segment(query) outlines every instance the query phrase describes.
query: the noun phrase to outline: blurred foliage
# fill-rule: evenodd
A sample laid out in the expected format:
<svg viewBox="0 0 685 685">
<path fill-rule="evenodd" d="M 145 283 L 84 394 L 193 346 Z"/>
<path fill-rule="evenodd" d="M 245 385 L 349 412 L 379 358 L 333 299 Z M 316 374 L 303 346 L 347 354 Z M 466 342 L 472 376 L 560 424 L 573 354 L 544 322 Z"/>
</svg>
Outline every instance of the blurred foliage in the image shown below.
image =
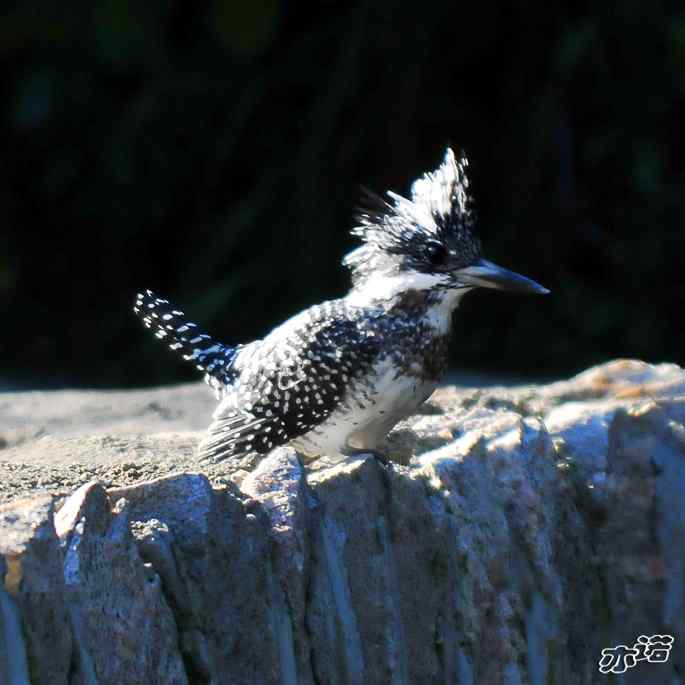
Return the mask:
<svg viewBox="0 0 685 685">
<path fill-rule="evenodd" d="M 272 0 L 250 3 L 216 0 L 212 3 L 30 0 L 6 4 L 0 27 L 1 80 L 0 249 L 1 378 L 31 387 L 49 384 L 128 386 L 194 377 L 143 330 L 129 312 L 136 289 L 150 287 L 173 299 L 208 329 L 227 341 L 251 340 L 306 305 L 344 293 L 348 279 L 338 260 L 354 244 L 347 233 L 360 187 L 406 191 L 411 178 L 437 164 L 446 142 L 468 150 L 483 239 L 489 258 L 537 279 L 554 290 L 547 299 L 518 298 L 486 292 L 469 295 L 455 321 L 454 364 L 475 369 L 542 376 L 568 373 L 608 357 L 628 356 L 685 363 L 681 333 L 685 305 L 683 120 L 685 99 L 685 10 L 676 2 L 532 3 L 503 2 L 402 4 L 386 2 L 290 4 Z"/>
</svg>

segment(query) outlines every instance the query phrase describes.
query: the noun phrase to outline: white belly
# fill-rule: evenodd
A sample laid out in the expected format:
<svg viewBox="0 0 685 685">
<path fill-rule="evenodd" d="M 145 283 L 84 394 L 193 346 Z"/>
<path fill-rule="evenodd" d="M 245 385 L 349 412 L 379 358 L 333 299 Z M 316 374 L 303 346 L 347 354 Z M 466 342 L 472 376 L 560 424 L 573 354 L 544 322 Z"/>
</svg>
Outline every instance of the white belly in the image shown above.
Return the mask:
<svg viewBox="0 0 685 685">
<path fill-rule="evenodd" d="M 432 393 L 437 385 L 437 381 L 428 381 L 412 375 L 397 376 L 397 367 L 384 360 L 377 365 L 372 390 L 361 385 L 345 396 L 340 406 L 321 424 L 292 442 L 293 446 L 306 457 L 313 458 L 324 455 L 334 460 L 347 458 L 351 453 L 376 450 L 382 443 L 389 431 L 401 420 L 415 413 L 418 408 Z"/>
</svg>

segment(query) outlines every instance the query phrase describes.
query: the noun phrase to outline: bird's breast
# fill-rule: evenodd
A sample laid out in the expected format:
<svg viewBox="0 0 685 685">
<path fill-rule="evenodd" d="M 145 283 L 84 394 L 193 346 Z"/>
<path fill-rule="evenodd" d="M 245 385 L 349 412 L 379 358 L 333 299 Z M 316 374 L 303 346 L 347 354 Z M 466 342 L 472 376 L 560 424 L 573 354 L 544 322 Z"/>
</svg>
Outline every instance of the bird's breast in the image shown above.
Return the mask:
<svg viewBox="0 0 685 685">
<path fill-rule="evenodd" d="M 428 381 L 439 381 L 446 369 L 449 338 L 449 324 L 436 326 L 433 317 L 425 316 L 421 318 L 398 318 L 389 325 L 390 330 L 385 334 L 380 361 L 387 359 L 396 367 L 397 373 Z"/>
</svg>

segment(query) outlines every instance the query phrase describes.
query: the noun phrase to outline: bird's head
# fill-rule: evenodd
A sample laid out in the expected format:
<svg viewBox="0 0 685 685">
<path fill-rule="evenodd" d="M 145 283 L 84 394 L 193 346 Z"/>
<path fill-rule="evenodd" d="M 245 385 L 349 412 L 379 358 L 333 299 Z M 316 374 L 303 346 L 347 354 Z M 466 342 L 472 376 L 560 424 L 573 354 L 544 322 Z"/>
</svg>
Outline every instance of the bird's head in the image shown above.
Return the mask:
<svg viewBox="0 0 685 685">
<path fill-rule="evenodd" d="M 351 231 L 362 239 L 363 244 L 345 257 L 344 262 L 352 271 L 353 291 L 365 295 L 365 299 L 390 299 L 409 290 L 433 293 L 457 301 L 460 295 L 475 287 L 543 294 L 550 291 L 530 279 L 493 264 L 482 257 L 481 244 L 473 231 L 475 219 L 466 171 L 468 163 L 465 157 L 456 159 L 453 151 L 448 147 L 441 165 L 435 171 L 425 174 L 412 184 L 410 200 L 390 191 L 385 199 L 368 193 L 368 199 L 373 206 L 359 212 L 357 226 Z"/>
</svg>

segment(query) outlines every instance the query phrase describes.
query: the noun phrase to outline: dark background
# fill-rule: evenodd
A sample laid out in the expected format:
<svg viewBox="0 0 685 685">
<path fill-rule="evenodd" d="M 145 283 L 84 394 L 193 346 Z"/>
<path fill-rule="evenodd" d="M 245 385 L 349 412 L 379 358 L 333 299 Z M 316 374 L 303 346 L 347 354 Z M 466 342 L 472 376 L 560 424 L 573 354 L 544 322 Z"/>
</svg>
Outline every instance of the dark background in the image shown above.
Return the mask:
<svg viewBox="0 0 685 685">
<path fill-rule="evenodd" d="M 339 259 L 354 244 L 348 233 L 361 186 L 406 192 L 412 178 L 437 165 L 448 142 L 467 151 L 487 257 L 532 277 L 554 290 L 547 298 L 528 298 L 483 292 L 470 295 L 455 318 L 454 366 L 491 373 L 535 377 L 564 376 L 616 355 L 685 363 L 681 324 L 685 308 L 684 235 L 685 8 L 679 2 L 507 2 L 357 3 L 212 2 L 206 3 L 103 0 L 10 3 L 0 23 L 1 74 L 0 165 L 0 382 L 13 387 L 134 386 L 192 378 L 193 370 L 176 361 L 129 313 L 136 289 L 149 287 L 172 299 L 209 330 L 228 342 L 249 341 L 305 306 L 344 293 L 348 281 Z"/>
</svg>

